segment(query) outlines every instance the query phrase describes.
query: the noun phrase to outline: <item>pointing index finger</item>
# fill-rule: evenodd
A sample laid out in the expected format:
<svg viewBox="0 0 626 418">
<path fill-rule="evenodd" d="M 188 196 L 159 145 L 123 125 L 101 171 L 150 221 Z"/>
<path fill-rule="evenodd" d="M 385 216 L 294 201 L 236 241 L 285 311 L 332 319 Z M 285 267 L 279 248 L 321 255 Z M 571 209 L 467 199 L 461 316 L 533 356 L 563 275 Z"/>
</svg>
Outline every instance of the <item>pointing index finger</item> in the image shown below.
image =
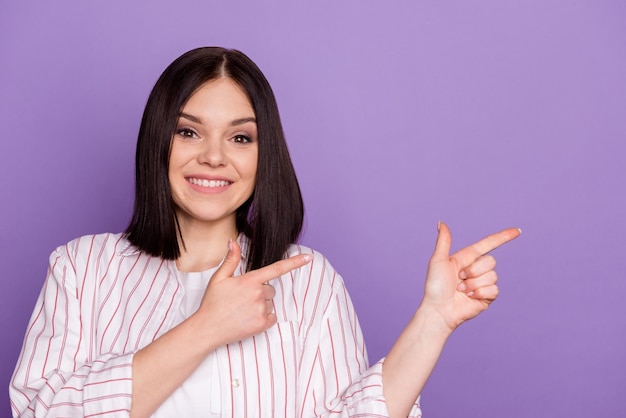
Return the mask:
<svg viewBox="0 0 626 418">
<path fill-rule="evenodd" d="M 480 257 L 490 252 L 504 244 L 518 237 L 521 233 L 521 229 L 517 228 L 509 228 L 490 235 L 458 251 L 451 256 L 456 259 L 460 265 L 459 267 L 462 269 L 470 265 Z"/>
<path fill-rule="evenodd" d="M 299 254 L 276 262 L 267 266 L 252 271 L 247 274 L 250 279 L 263 283 L 281 276 L 293 270 L 308 264 L 313 258 L 313 254 Z"/>
</svg>

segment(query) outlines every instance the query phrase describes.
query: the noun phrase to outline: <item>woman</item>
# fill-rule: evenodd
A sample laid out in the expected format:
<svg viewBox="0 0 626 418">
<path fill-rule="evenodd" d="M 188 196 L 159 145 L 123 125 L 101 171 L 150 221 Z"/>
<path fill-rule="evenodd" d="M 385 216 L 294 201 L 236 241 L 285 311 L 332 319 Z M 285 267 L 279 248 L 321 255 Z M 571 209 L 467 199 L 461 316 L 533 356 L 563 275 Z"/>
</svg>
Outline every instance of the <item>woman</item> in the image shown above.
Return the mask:
<svg viewBox="0 0 626 418">
<path fill-rule="evenodd" d="M 385 360 L 369 368 L 360 327 L 342 280 L 321 254 L 295 244 L 302 228 L 303 208 L 297 180 L 289 157 L 274 96 L 265 77 L 251 60 L 240 52 L 218 48 L 197 48 L 178 58 L 162 73 L 148 100 L 140 129 L 136 158 L 136 193 L 134 215 L 125 233 L 80 237 L 51 254 L 49 273 L 31 319 L 10 388 L 14 416 L 199 416 L 421 416 L 417 399 L 451 331 L 483 310 L 497 297 L 495 259 L 484 254 L 519 235 L 519 229 L 506 229 L 450 256 L 450 234 L 446 224 L 440 224 L 436 248 L 429 265 L 424 300 Z"/>
</svg>

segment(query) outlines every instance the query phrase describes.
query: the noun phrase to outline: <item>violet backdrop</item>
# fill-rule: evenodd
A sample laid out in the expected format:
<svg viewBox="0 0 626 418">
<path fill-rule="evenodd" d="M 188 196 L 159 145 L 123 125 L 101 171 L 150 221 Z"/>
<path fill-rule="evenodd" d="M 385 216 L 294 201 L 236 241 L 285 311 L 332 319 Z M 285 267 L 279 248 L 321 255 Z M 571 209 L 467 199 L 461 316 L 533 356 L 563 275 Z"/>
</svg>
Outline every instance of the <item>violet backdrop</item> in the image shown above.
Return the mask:
<svg viewBox="0 0 626 418">
<path fill-rule="evenodd" d="M 1 263 L 0 302 L 3 342 L 0 351 L 0 383 L 7 388 L 34 303 L 45 276 L 48 256 L 54 248 L 81 234 L 123 230 L 132 208 L 134 146 L 143 107 L 151 87 L 164 67 L 181 53 L 198 46 L 217 45 L 241 49 L 260 65 L 276 92 L 293 160 L 306 198 L 307 223 L 302 242 L 323 252 L 344 277 L 360 318 L 372 362 L 385 354 L 420 302 L 426 264 L 434 244 L 438 219 L 449 223 L 457 249 L 504 227 L 519 226 L 525 231 L 521 238 L 496 251 L 502 296 L 483 316 L 461 327 L 449 343 L 422 397 L 424 417 L 626 417 L 625 295 L 626 175 L 626 3 L 616 0 L 558 0 L 445 2 L 375 1 L 89 1 L 2 1 L 0 8 L 0 125 L 4 131 L 0 156 Z M 0 416 L 10 415 L 7 390 L 0 397 Z"/>
</svg>

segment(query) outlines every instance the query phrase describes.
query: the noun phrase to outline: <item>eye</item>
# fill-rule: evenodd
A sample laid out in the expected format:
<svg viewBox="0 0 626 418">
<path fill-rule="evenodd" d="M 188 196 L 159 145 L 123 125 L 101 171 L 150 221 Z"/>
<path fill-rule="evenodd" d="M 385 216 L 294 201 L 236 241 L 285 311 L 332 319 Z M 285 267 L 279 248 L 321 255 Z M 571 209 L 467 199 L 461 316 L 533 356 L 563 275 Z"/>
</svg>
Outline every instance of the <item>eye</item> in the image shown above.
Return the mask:
<svg viewBox="0 0 626 418">
<path fill-rule="evenodd" d="M 181 128 L 176 130 L 177 135 L 186 139 L 198 139 L 199 137 L 197 133 L 191 129 L 187 128 Z"/>
<path fill-rule="evenodd" d="M 239 144 L 246 144 L 252 142 L 251 138 L 245 135 L 236 135 L 230 140 L 233 142 Z"/>
</svg>

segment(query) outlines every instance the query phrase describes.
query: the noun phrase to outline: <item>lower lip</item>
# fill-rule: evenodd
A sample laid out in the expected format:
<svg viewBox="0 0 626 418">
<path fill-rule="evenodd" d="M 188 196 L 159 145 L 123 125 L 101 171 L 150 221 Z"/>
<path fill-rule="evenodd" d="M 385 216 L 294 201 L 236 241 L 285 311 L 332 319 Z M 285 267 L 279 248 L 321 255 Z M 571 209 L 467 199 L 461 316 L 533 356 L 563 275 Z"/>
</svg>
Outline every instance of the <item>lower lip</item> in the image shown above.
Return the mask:
<svg viewBox="0 0 626 418">
<path fill-rule="evenodd" d="M 233 184 L 231 183 L 227 184 L 226 186 L 206 187 L 205 187 L 188 182 L 188 183 L 193 190 L 198 192 L 203 193 L 211 194 L 224 192 L 226 190 Z"/>
</svg>

